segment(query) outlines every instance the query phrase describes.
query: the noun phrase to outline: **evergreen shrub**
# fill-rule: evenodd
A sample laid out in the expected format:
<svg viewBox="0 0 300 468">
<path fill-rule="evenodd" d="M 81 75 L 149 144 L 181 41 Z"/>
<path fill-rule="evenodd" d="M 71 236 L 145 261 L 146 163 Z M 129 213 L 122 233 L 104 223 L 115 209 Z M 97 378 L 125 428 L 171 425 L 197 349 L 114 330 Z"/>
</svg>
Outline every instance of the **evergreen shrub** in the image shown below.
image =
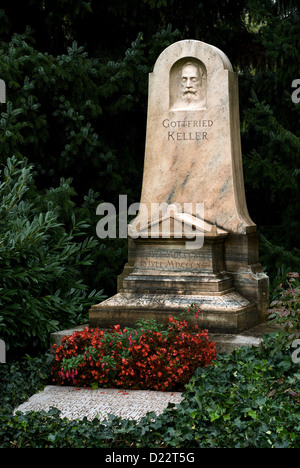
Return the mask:
<svg viewBox="0 0 300 468">
<path fill-rule="evenodd" d="M 87 226 L 82 222 L 76 222 L 75 215 L 71 217 L 69 229 L 59 221 L 61 208 L 59 204 L 55 205 L 51 200 L 60 199 L 69 200 L 70 188 L 68 181 L 62 180 L 60 187 L 38 195 L 35 190 L 33 168 L 25 161 L 19 161 L 13 156 L 0 172 L 0 269 L 1 273 L 0 296 L 0 337 L 5 340 L 7 349 L 44 348 L 48 347 L 50 333 L 61 328 L 70 327 L 85 321 L 88 308 L 94 301 L 103 299 L 102 291 L 89 291 L 89 287 L 82 282 L 81 270 L 91 264 L 91 254 L 98 242 L 92 238 L 81 239 Z"/>
</svg>

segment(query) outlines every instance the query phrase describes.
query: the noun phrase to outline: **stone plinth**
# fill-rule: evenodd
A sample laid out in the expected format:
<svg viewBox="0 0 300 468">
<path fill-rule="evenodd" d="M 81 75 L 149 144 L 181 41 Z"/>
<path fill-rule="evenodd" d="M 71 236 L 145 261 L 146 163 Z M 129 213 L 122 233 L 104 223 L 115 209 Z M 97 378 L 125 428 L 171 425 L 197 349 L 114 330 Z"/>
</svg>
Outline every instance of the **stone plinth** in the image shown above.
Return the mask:
<svg viewBox="0 0 300 468">
<path fill-rule="evenodd" d="M 257 309 L 255 305 L 242 296 L 235 290 L 232 276 L 225 271 L 225 242 L 229 235 L 222 229 L 220 233 L 215 226 L 211 226 L 209 231 L 200 231 L 195 224 L 195 233 L 204 237 L 203 244 L 200 248 L 185 248 L 189 240 L 184 237 L 180 239 L 174 237 L 174 229 L 170 238 L 163 238 L 161 229 L 154 231 L 158 237 L 152 238 L 143 238 L 142 233 L 145 229 L 140 231 L 141 237 L 134 240 L 135 248 L 135 261 L 131 272 L 122 282 L 122 287 L 118 294 L 98 305 L 93 306 L 90 310 L 89 323 L 90 327 L 100 326 L 107 329 L 113 324 L 119 324 L 123 327 L 134 327 L 140 319 L 153 319 L 165 325 L 169 316 L 178 316 L 183 313 L 195 302 L 200 308 L 200 313 L 197 319 L 189 319 L 191 325 L 196 324 L 213 332 L 236 333 L 255 326 L 258 321 Z M 146 231 L 150 231 L 153 225 L 149 224 Z M 206 229 L 210 226 L 206 222 Z M 154 224 L 161 226 L 159 222 Z"/>
</svg>

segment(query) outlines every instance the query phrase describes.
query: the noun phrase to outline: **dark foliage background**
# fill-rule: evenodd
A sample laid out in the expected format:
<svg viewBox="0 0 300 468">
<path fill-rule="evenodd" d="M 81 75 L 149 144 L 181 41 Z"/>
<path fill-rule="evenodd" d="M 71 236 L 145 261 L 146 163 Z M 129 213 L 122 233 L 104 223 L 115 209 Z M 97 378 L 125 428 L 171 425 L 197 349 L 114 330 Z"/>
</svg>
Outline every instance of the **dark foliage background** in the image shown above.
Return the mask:
<svg viewBox="0 0 300 468">
<path fill-rule="evenodd" d="M 128 204 L 139 201 L 143 168 L 148 86 L 148 75 L 162 50 L 175 41 L 190 38 L 213 44 L 227 54 L 239 76 L 243 159 L 247 201 L 250 215 L 258 227 L 261 238 L 261 260 L 271 279 L 271 287 L 275 287 L 289 270 L 299 271 L 300 258 L 299 243 L 299 125 L 300 105 L 292 102 L 292 82 L 299 77 L 300 40 L 299 2 L 283 0 L 201 0 L 134 0 L 105 2 L 101 0 L 29 0 L 25 2 L 2 0 L 0 7 L 0 76 L 7 84 L 7 104 L 0 106 L 0 163 L 6 167 L 8 158 L 14 157 L 20 162 L 19 171 L 33 165 L 32 179 L 20 202 L 32 204 L 33 208 L 28 211 L 28 221 L 32 224 L 42 204 L 44 214 L 55 211 L 55 219 L 67 237 L 77 223 L 85 224 L 85 230 L 77 235 L 78 247 L 88 235 L 95 240 L 95 245 L 84 262 L 72 264 L 72 274 L 63 275 L 64 302 L 80 277 L 84 283 L 87 292 L 103 290 L 108 296 L 116 291 L 116 279 L 127 259 L 127 245 L 125 239 L 99 240 L 95 235 L 97 205 L 104 201 L 118 206 L 118 194 L 128 194 Z M 8 280 L 0 289 L 0 326 L 7 329 L 7 307 L 14 303 Z M 1 223 L 1 236 L 15 230 L 14 224 Z M 31 267 L 30 260 L 21 256 L 18 261 L 27 273 Z M 83 303 L 87 308 L 87 296 L 78 299 L 81 321 Z M 51 246 L 59 233 L 56 228 L 49 232 Z M 23 298 L 18 300 L 14 317 L 18 316 Z M 6 268 L 8 259 L 0 258 L 0 269 Z M 71 315 L 74 322 L 76 306 L 74 301 Z M 31 274 L 27 279 L 30 284 L 37 281 Z M 46 204 L 45 199 L 52 202 L 51 208 Z M 22 329 L 21 322 L 14 335 Z M 0 183 L 7 183 L 4 175 Z M 15 267 L 9 259 L 9 268 Z"/>
</svg>

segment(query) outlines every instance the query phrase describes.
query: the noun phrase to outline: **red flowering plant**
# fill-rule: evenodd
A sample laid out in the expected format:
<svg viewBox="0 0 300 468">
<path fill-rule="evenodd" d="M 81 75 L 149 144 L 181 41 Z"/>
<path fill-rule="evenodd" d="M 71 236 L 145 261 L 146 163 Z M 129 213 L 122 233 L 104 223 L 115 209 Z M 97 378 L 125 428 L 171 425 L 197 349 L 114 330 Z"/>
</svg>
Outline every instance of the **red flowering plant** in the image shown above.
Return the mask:
<svg viewBox="0 0 300 468">
<path fill-rule="evenodd" d="M 199 330 L 197 325 L 190 330 L 186 320 L 172 317 L 168 319 L 168 327 L 165 328 L 154 321 L 142 321 L 138 324 L 136 329 L 121 329 L 119 325 L 115 325 L 111 331 L 105 333 L 98 328 L 75 332 L 70 336 L 65 336 L 60 346 L 54 345 L 55 353 L 55 358 L 52 370 L 52 377 L 54 382 L 59 385 L 70 385 L 97 388 L 117 388 L 143 390 L 181 391 L 192 376 L 197 368 L 212 365 L 216 357 L 215 346 L 214 342 L 209 341 L 207 330 Z M 196 313 L 198 308 L 194 305 L 187 310 L 187 314 Z"/>
</svg>

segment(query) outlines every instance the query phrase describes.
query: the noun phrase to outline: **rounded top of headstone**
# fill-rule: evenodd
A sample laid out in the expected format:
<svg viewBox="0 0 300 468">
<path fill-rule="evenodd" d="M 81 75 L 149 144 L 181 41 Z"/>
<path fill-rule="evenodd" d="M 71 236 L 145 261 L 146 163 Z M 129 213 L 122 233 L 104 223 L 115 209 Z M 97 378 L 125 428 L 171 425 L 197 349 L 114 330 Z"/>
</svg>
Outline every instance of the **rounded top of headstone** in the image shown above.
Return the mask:
<svg viewBox="0 0 300 468">
<path fill-rule="evenodd" d="M 173 63 L 185 57 L 193 57 L 201 60 L 205 65 L 209 64 L 214 66 L 214 68 L 221 68 L 233 71 L 231 63 L 226 54 L 216 47 L 201 41 L 187 39 L 189 40 L 182 40 L 172 44 L 164 50 L 158 58 L 155 64 L 154 70 L 161 65 L 159 64 L 168 62 Z"/>
</svg>

